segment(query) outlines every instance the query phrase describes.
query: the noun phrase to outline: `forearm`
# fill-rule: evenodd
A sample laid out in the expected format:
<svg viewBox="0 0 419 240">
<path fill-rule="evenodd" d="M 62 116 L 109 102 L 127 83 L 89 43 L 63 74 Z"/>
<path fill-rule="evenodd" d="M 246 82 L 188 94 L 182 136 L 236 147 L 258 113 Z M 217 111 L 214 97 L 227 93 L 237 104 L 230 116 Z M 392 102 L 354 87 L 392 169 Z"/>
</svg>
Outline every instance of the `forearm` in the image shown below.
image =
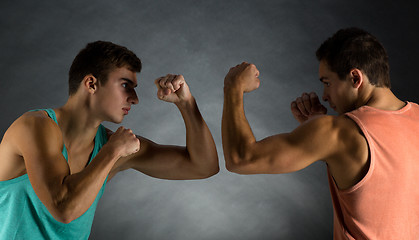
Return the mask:
<svg viewBox="0 0 419 240">
<path fill-rule="evenodd" d="M 192 96 L 190 100 L 179 103 L 176 104 L 180 111 L 184 120 L 186 131 L 186 148 L 189 160 L 204 177 L 207 177 L 216 174 L 219 170 L 218 158 L 215 144 L 211 133 L 200 112 L 195 100 Z"/>
<path fill-rule="evenodd" d="M 256 141 L 249 124 L 245 116 L 243 100 L 243 92 L 232 87 L 224 87 L 224 104 L 222 120 L 222 138 L 224 154 L 227 168 L 229 168 L 242 163 L 251 159 L 251 147 Z"/>
<path fill-rule="evenodd" d="M 59 220 L 66 223 L 70 222 L 85 213 L 92 204 L 104 183 L 115 162 L 119 158 L 116 153 L 105 145 L 102 149 L 85 169 L 77 173 L 66 176 L 63 180 L 59 191 L 59 195 L 55 197 L 54 202 Z"/>
</svg>

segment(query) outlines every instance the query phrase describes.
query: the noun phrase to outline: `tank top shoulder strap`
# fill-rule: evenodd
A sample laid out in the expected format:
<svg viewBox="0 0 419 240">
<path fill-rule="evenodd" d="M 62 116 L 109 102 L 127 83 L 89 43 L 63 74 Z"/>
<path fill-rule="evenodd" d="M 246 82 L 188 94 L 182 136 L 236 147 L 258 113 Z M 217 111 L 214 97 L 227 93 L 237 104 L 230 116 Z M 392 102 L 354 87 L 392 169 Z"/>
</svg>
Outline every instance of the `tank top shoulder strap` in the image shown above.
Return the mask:
<svg viewBox="0 0 419 240">
<path fill-rule="evenodd" d="M 94 140 L 95 144 L 89 162 L 96 156 L 99 151 L 107 141 L 108 140 L 107 136 L 107 132 L 105 127 L 101 124 L 100 124 L 98 129 Z"/>
<path fill-rule="evenodd" d="M 54 122 L 58 124 L 55 112 L 53 109 L 47 108 L 49 109 L 38 109 L 30 110 L 29 112 L 41 111 L 45 111 L 52 120 L 54 120 Z"/>
</svg>

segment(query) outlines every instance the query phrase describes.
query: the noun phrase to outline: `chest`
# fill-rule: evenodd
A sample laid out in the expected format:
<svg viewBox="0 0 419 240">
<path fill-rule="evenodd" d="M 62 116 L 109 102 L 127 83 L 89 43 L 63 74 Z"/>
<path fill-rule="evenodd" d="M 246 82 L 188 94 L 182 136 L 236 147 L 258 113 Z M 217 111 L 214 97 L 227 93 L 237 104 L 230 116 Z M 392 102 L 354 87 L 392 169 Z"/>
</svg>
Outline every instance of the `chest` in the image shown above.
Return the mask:
<svg viewBox="0 0 419 240">
<path fill-rule="evenodd" d="M 70 170 L 71 174 L 77 173 L 83 170 L 88 165 L 93 153 L 93 145 L 82 149 L 66 149 L 67 155 L 67 160 Z M 65 151 L 64 154 L 65 156 Z"/>
</svg>

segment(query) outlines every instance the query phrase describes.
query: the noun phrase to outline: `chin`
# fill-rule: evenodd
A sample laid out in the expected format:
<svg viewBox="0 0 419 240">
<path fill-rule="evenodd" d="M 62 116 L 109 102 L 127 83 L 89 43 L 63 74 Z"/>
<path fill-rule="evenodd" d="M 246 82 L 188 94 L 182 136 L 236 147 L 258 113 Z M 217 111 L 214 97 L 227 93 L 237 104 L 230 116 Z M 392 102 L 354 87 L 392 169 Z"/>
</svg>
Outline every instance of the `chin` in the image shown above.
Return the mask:
<svg viewBox="0 0 419 240">
<path fill-rule="evenodd" d="M 122 122 L 124 118 L 125 117 L 120 117 L 122 118 L 114 118 L 110 119 L 110 122 L 117 124 L 123 123 Z"/>
</svg>

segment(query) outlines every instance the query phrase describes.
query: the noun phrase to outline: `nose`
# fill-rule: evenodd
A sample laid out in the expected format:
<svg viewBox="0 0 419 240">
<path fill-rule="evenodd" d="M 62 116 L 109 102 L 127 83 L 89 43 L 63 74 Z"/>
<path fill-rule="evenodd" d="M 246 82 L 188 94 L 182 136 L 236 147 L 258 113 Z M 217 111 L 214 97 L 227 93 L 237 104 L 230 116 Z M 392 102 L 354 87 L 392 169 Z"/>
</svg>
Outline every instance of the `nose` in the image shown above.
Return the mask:
<svg viewBox="0 0 419 240">
<path fill-rule="evenodd" d="M 139 100 L 135 90 L 132 90 L 130 95 L 128 99 L 128 103 L 129 102 L 132 104 L 138 104 Z"/>
<path fill-rule="evenodd" d="M 322 98 L 324 102 L 325 100 L 327 102 L 329 99 L 328 94 L 327 96 L 326 91 L 324 91 L 323 94 Z"/>
</svg>

